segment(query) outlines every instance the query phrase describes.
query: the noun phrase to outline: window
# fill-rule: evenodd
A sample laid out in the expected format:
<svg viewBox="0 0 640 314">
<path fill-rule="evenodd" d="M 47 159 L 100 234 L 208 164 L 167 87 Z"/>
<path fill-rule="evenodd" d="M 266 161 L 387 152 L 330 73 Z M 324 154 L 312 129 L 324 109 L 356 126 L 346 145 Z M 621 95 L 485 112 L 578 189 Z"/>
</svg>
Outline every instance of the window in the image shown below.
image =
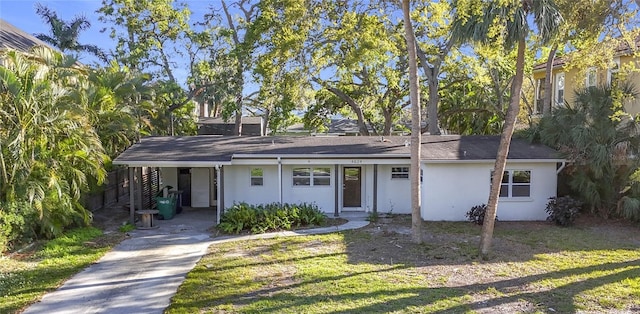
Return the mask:
<svg viewBox="0 0 640 314">
<path fill-rule="evenodd" d="M 251 186 L 263 186 L 264 180 L 263 173 L 263 169 L 261 168 L 252 168 L 251 171 L 250 182 L 251 180 Z"/>
<path fill-rule="evenodd" d="M 531 179 L 531 171 L 527 170 L 508 170 L 504 172 L 500 190 L 499 197 L 503 198 L 507 198 L 530 197 Z M 493 174 L 493 170 L 491 173 Z"/>
<path fill-rule="evenodd" d="M 597 72 L 596 68 L 592 67 L 587 70 L 586 79 L 586 84 L 585 82 L 586 87 L 595 87 L 597 84 Z"/>
<path fill-rule="evenodd" d="M 535 114 L 542 114 L 543 112 L 544 105 L 543 105 L 545 94 L 545 80 L 543 77 L 542 79 L 538 79 L 536 83 L 536 97 L 535 110 Z"/>
<path fill-rule="evenodd" d="M 565 77 L 564 73 L 558 73 L 556 76 L 556 105 L 563 105 L 564 103 L 564 99 L 565 81 Z"/>
<path fill-rule="evenodd" d="M 391 178 L 394 179 L 408 179 L 409 177 L 409 167 L 392 167 L 391 174 Z"/>
<path fill-rule="evenodd" d="M 313 168 L 313 185 L 316 186 L 326 186 L 330 185 L 330 182 L 331 172 L 329 167 L 324 167 L 322 168 Z"/>
<path fill-rule="evenodd" d="M 293 168 L 293 186 L 330 186 L 331 171 L 329 167 L 318 167 L 314 168 L 309 167 L 305 167 L 301 168 Z"/>
<path fill-rule="evenodd" d="M 613 86 L 617 84 L 618 79 L 618 75 L 620 68 L 620 59 L 616 57 L 613 61 L 613 65 L 609 68 L 608 73 L 608 83 L 612 85 Z"/>
</svg>

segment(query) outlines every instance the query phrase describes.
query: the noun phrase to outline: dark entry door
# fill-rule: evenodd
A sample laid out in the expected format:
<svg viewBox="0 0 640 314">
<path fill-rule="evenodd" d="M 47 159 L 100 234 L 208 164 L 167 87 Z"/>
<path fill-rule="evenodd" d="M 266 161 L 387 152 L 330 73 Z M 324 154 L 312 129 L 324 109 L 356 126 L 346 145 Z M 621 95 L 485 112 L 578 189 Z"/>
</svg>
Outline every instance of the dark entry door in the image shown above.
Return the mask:
<svg viewBox="0 0 640 314">
<path fill-rule="evenodd" d="M 182 205 L 191 207 L 191 168 L 178 168 L 178 185 L 177 189 L 182 191 Z"/>
<path fill-rule="evenodd" d="M 361 167 L 345 167 L 343 170 L 343 207 L 361 207 Z"/>
</svg>

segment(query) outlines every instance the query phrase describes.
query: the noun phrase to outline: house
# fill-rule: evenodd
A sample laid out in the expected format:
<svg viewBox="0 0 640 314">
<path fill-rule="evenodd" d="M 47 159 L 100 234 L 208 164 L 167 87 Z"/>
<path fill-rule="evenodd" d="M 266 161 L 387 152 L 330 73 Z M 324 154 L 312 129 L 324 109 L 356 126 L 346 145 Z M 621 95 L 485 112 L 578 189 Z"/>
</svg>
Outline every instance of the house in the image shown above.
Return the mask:
<svg viewBox="0 0 640 314">
<path fill-rule="evenodd" d="M 197 123 L 199 135 L 234 135 L 235 125 L 235 120 L 225 121 L 220 117 L 199 117 Z M 266 132 L 265 123 L 263 117 L 241 117 L 241 135 L 248 136 L 264 136 Z"/>
<path fill-rule="evenodd" d="M 573 103 L 574 94 L 577 89 L 586 87 L 610 84 L 611 82 L 615 81 L 621 72 L 628 73 L 627 80 L 634 84 L 636 89 L 640 88 L 640 74 L 636 71 L 640 69 L 640 59 L 637 53 L 638 49 L 630 49 L 628 44 L 622 43 L 614 51 L 613 58 L 607 67 L 602 67 L 593 66 L 587 68 L 569 67 L 569 56 L 555 58 L 552 65 L 551 95 L 552 101 L 552 107 L 562 105 L 566 102 Z M 542 114 L 545 91 L 546 63 L 542 63 L 534 66 L 533 71 L 533 76 L 535 87 L 535 97 L 534 114 Z M 640 113 L 640 100 L 626 102 L 624 106 L 626 112 L 634 115 Z M 640 48 L 640 37 L 637 38 L 636 43 L 637 48 Z"/>
<path fill-rule="evenodd" d="M 352 119 L 348 118 L 333 118 L 328 121 L 328 123 L 323 126 L 327 129 L 323 132 L 319 132 L 316 130 L 309 130 L 305 128 L 304 123 L 297 123 L 293 125 L 288 127 L 286 131 L 290 134 L 302 134 L 323 135 L 346 136 L 360 136 L 360 129 L 357 120 Z M 374 130 L 368 122 L 366 126 L 370 134 L 374 134 Z M 400 132 L 392 131 L 394 133 L 398 133 Z"/>
<path fill-rule="evenodd" d="M 11 49 L 23 52 L 28 52 L 35 46 L 43 46 L 50 47 L 49 45 L 32 35 L 25 32 L 4 20 L 0 18 L 0 52 Z"/>
<path fill-rule="evenodd" d="M 411 213 L 410 190 L 410 138 L 401 136 L 385 137 L 345 136 L 335 137 L 243 137 L 188 136 L 184 137 L 148 137 L 133 145 L 113 161 L 114 165 L 128 165 L 131 183 L 141 167 L 159 167 L 163 185 L 170 185 L 183 191 L 184 206 L 227 208 L 238 202 L 257 204 L 276 202 L 290 203 L 315 202 L 323 212 L 337 216 L 346 211 Z M 490 178 L 499 141 L 498 136 L 424 136 L 422 144 L 421 176 L 422 218 L 426 220 L 465 221 L 465 213 L 473 206 L 487 202 L 490 186 Z M 500 220 L 542 220 L 546 218 L 545 208 L 549 198 L 556 196 L 557 174 L 565 164 L 553 149 L 515 138 L 511 145 L 499 205 Z"/>
</svg>

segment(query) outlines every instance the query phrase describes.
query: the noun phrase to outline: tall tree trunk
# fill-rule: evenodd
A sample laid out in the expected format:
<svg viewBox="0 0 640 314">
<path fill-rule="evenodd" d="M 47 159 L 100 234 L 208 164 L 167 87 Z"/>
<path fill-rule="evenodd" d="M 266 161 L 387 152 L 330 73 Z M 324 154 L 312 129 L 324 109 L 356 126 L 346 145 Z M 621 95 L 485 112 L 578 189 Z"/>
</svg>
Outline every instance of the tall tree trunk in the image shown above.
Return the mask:
<svg viewBox="0 0 640 314">
<path fill-rule="evenodd" d="M 264 113 L 263 118 L 264 119 L 262 127 L 262 135 L 265 136 L 270 135 L 266 133 L 268 130 L 271 113 L 271 109 L 266 108 Z"/>
<path fill-rule="evenodd" d="M 391 130 L 393 125 L 392 114 L 392 109 L 390 108 L 383 108 L 382 112 L 383 114 L 384 119 L 383 136 L 387 136 L 391 135 Z"/>
<path fill-rule="evenodd" d="M 433 63 L 431 68 L 424 52 L 420 49 L 419 45 L 416 45 L 416 52 L 421 64 L 428 83 L 429 93 L 429 97 L 427 106 L 428 114 L 428 124 L 427 129 L 431 135 L 440 135 L 441 131 L 438 124 L 439 122 L 438 110 L 439 100 L 439 75 L 441 66 L 444 59 L 452 48 L 454 43 L 453 39 L 449 39 Z"/>
<path fill-rule="evenodd" d="M 234 134 L 237 136 L 241 135 L 241 127 L 242 123 L 241 120 L 242 116 L 243 98 L 244 76 L 244 59 L 242 56 L 238 56 L 236 74 L 235 81 L 236 85 L 235 88 L 237 89 L 236 94 L 235 122 L 234 127 Z M 232 37 L 234 44 L 234 50 L 238 51 L 243 43 L 240 40 L 236 26 L 234 23 L 226 2 L 223 0 L 221 2 L 228 24 L 232 31 Z"/>
<path fill-rule="evenodd" d="M 490 192 L 481 235 L 480 244 L 480 255 L 483 259 L 487 259 L 490 251 L 498 203 L 500 189 L 504 171 L 506 167 L 507 158 L 511 141 L 520 107 L 519 104 L 524 72 L 524 64 L 526 44 L 523 37 L 518 42 L 516 68 L 516 73 L 512 84 L 510 104 L 508 109 L 503 128 L 498 149 L 492 177 Z"/>
<path fill-rule="evenodd" d="M 241 122 L 242 116 L 242 93 L 241 91 L 237 93 L 236 98 L 236 108 L 235 112 L 234 131 L 234 135 L 239 136 L 241 135 L 242 121 Z"/>
<path fill-rule="evenodd" d="M 552 78 L 553 74 L 552 72 L 554 59 L 558 46 L 557 44 L 554 44 L 551 49 L 548 56 L 546 64 L 545 75 L 544 88 L 545 92 L 543 104 L 543 115 L 547 115 L 551 113 L 552 103 L 553 99 L 552 94 Z"/>
<path fill-rule="evenodd" d="M 420 177 L 421 130 L 421 114 L 419 96 L 419 85 L 417 71 L 417 62 L 415 37 L 410 18 L 410 0 L 403 0 L 402 4 L 405 34 L 407 45 L 409 65 L 410 93 L 410 98 L 412 109 L 411 156 L 411 166 L 410 170 L 411 192 L 412 220 L 412 240 L 416 243 L 422 243 L 421 225 L 422 223 L 421 212 Z"/>
<path fill-rule="evenodd" d="M 325 84 L 320 80 L 314 77 L 314 81 L 323 86 L 332 93 L 337 96 L 348 104 L 356 115 L 357 117 L 357 121 L 359 129 L 360 135 L 366 136 L 370 136 L 370 132 L 368 130 L 363 112 L 361 106 L 356 103 L 351 97 L 341 90 L 337 88 L 329 86 Z"/>
<path fill-rule="evenodd" d="M 431 68 L 432 74 L 428 82 L 429 98 L 427 106 L 428 114 L 428 128 L 430 135 L 441 135 L 441 131 L 438 124 L 438 110 L 439 96 L 438 92 L 439 86 L 438 78 L 433 75 L 434 73 L 438 73 L 440 69 Z"/>
</svg>

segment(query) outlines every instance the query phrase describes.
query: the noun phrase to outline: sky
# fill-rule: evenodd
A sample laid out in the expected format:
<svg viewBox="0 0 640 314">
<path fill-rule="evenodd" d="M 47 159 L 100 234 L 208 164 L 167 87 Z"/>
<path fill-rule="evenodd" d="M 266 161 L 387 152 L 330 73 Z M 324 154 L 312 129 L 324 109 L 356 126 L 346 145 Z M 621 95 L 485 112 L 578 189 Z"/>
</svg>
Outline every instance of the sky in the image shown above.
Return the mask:
<svg viewBox="0 0 640 314">
<path fill-rule="evenodd" d="M 0 18 L 1 18 L 28 33 L 33 34 L 41 33 L 49 34 L 50 30 L 50 26 L 43 21 L 35 12 L 35 7 L 38 2 L 48 7 L 58 15 L 63 20 L 68 21 L 79 15 L 87 18 L 91 24 L 91 28 L 81 33 L 78 41 L 82 44 L 88 44 L 95 45 L 106 51 L 115 49 L 116 41 L 110 38 L 108 32 L 103 33 L 99 30 L 109 26 L 98 21 L 99 16 L 96 12 L 102 5 L 100 0 L 41 0 L 37 1 L 25 0 L 0 0 Z M 201 20 L 203 15 L 207 12 L 210 6 L 218 4 L 216 0 L 191 0 L 186 2 L 189 8 L 192 12 L 192 20 Z M 89 64 L 96 62 L 97 59 L 85 53 L 81 55 L 80 61 Z M 178 81 L 184 82 L 186 71 L 179 71 L 183 73 L 175 73 L 178 77 Z"/>
<path fill-rule="evenodd" d="M 33 34 L 42 33 L 49 34 L 50 28 L 35 12 L 35 5 L 39 2 L 56 12 L 61 19 L 66 20 L 70 20 L 79 15 L 85 16 L 92 24 L 90 29 L 80 34 L 79 42 L 83 44 L 92 44 L 106 50 L 115 49 L 115 41 L 111 39 L 107 33 L 101 33 L 100 29 L 106 26 L 98 21 L 98 14 L 94 12 L 101 7 L 101 1 L 87 0 L 75 0 L 53 1 L 42 0 L 38 1 L 18 0 L 0 0 L 0 18 L 1 18 L 28 33 Z M 89 58 L 83 55 L 83 59 L 89 59 Z"/>
</svg>

